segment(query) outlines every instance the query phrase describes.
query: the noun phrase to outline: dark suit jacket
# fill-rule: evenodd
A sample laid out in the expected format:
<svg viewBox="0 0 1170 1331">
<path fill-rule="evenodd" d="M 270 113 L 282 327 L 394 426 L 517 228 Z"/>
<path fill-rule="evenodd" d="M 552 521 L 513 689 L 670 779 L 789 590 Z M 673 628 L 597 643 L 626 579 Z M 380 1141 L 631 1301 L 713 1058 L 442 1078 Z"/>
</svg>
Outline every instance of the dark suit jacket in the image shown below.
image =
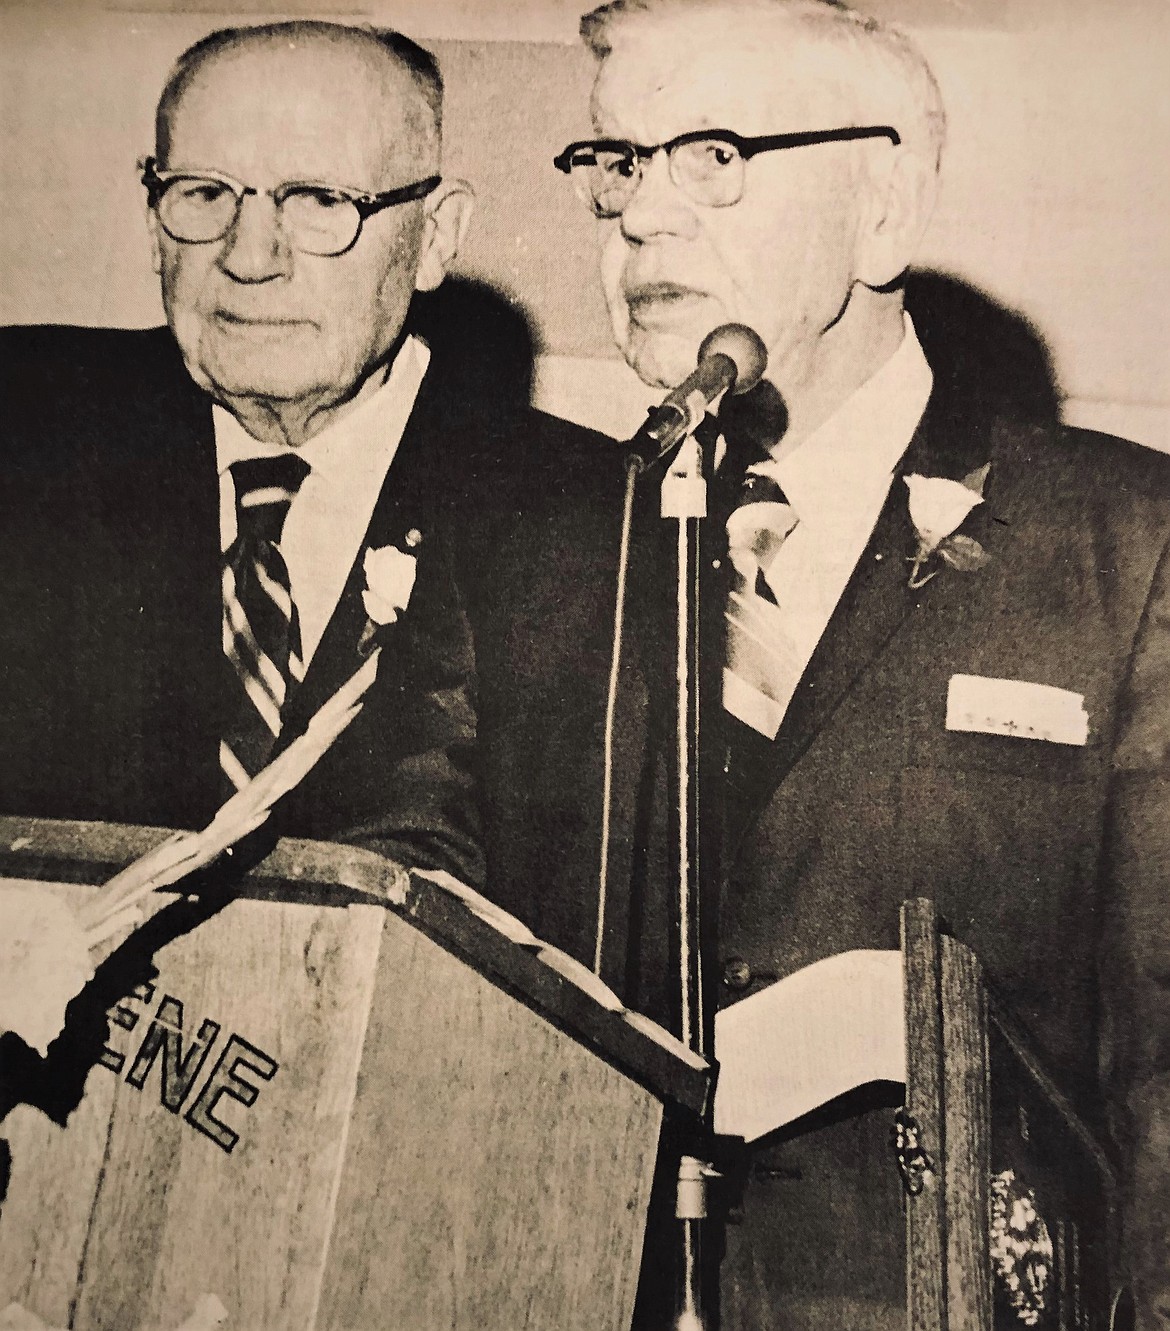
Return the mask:
<svg viewBox="0 0 1170 1331">
<path fill-rule="evenodd" d="M 229 671 L 221 651 L 218 492 L 210 401 L 191 381 L 167 330 L 7 329 L 0 342 L 0 807 L 5 813 L 184 826 L 202 826 L 222 798 L 216 746 Z M 555 465 L 556 456 L 583 457 L 599 438 L 531 411 L 495 412 L 487 401 L 470 402 L 452 384 L 453 365 L 439 346 L 335 614 L 286 713 L 282 742 L 299 733 L 315 710 L 359 665 L 364 548 L 398 544 L 411 527 L 422 531 L 417 581 L 407 613 L 386 629 L 378 678 L 360 716 L 280 810 L 273 832 L 369 844 L 406 863 L 445 868 L 473 884 L 484 879 L 483 799 L 499 874 L 519 882 L 525 867 L 510 867 L 525 841 L 523 819 L 497 830 L 506 797 L 493 777 L 523 766 L 510 755 L 485 764 L 476 757 L 474 656 L 469 611 L 482 632 L 484 727 L 498 736 L 505 707 L 515 713 L 513 656 L 527 650 L 528 630 L 509 634 L 495 619 L 523 599 L 525 546 L 554 506 L 570 512 L 570 486 L 528 504 L 518 486 L 540 491 L 543 475 L 573 474 L 574 464 Z M 506 730 L 511 754 L 522 753 L 533 737 L 521 718 Z M 539 707 L 544 673 L 537 670 L 531 696 Z M 541 459 L 541 479 L 525 474 L 529 459 Z"/>
<path fill-rule="evenodd" d="M 898 904 L 911 895 L 933 896 L 954 934 L 973 948 L 1081 1113 L 1116 1145 L 1126 1170 L 1131 1253 L 1145 1239 L 1147 1290 L 1170 1291 L 1165 1240 L 1170 1214 L 1170 734 L 1170 460 L 1128 443 L 1075 430 L 981 425 L 952 417 L 936 397 L 907 452 L 867 547 L 797 690 L 775 743 L 725 718 L 717 701 L 722 588 L 710 578 L 705 686 L 709 823 L 723 832 L 706 849 L 719 857 L 715 977 L 719 1003 L 730 1003 L 819 958 L 853 948 L 898 946 Z M 723 1287 L 724 1327 L 897 1326 L 899 1241 L 877 1232 L 866 1200 L 898 1198 L 885 1113 L 763 1144 L 744 1203 L 745 1223 L 728 1227 Z M 670 1016 L 670 913 L 661 884 L 662 781 L 646 777 L 670 750 L 671 596 L 660 583 L 661 552 L 646 559 L 630 622 L 644 630 L 620 716 L 627 738 L 616 783 L 623 823 L 615 840 L 614 879 L 631 886 L 611 900 L 611 951 L 626 968 L 627 993 L 652 1013 Z M 1085 747 L 945 729 L 948 680 L 959 673 L 1043 683 L 1083 694 L 1091 730 Z M 961 476 L 990 461 L 985 502 L 962 528 L 986 546 L 991 562 L 974 573 L 945 568 L 918 592 L 906 586 L 915 542 L 902 475 Z M 720 561 L 720 487 L 716 485 L 704 569 Z"/>
</svg>

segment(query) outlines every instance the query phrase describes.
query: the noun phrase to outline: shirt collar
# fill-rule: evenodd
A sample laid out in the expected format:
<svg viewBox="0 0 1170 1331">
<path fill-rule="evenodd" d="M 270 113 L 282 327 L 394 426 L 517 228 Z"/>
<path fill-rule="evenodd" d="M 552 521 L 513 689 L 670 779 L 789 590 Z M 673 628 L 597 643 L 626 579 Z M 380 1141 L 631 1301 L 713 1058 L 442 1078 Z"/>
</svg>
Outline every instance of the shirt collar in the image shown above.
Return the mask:
<svg viewBox="0 0 1170 1331">
<path fill-rule="evenodd" d="M 385 381 L 371 396 L 295 450 L 310 467 L 310 474 L 328 480 L 352 478 L 360 474 L 377 472 L 385 449 L 397 445 L 397 438 L 388 438 L 385 426 L 385 403 L 389 401 L 413 403 L 429 363 L 430 350 L 418 337 L 408 335 L 395 357 Z M 277 456 L 290 451 L 286 446 L 258 440 L 249 434 L 232 413 L 217 404 L 212 406 L 218 471 L 221 476 L 237 461 L 261 457 Z"/>
<path fill-rule="evenodd" d="M 788 455 L 750 468 L 776 479 L 801 521 L 814 526 L 831 523 L 836 528 L 871 521 L 874 502 L 884 500 L 891 476 L 914 435 L 932 389 L 933 378 L 909 315 L 904 313 L 904 337 L 894 353 L 837 411 Z"/>
</svg>

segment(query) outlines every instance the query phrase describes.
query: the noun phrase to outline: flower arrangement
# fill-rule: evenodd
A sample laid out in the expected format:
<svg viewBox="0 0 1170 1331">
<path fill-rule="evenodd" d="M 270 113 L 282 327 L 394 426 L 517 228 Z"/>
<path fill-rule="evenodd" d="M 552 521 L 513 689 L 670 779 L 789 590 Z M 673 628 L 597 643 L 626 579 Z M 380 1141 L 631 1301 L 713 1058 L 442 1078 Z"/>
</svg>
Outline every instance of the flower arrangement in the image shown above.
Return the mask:
<svg viewBox="0 0 1170 1331">
<path fill-rule="evenodd" d="M 1007 1169 L 992 1177 L 991 1186 L 990 1256 L 995 1277 L 1020 1322 L 1026 1326 L 1038 1326 L 1050 1306 L 1054 1274 L 1055 1250 L 1049 1229 L 1037 1208 L 1035 1192 L 1020 1181 L 1014 1170 Z"/>
</svg>

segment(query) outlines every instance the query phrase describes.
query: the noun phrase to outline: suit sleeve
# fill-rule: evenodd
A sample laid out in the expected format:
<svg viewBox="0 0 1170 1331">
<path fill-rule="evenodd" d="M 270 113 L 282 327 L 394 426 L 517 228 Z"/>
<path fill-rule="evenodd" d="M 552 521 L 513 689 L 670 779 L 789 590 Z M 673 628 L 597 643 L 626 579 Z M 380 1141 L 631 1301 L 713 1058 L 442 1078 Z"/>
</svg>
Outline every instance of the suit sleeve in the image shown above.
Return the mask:
<svg viewBox="0 0 1170 1331">
<path fill-rule="evenodd" d="M 470 886 L 482 887 L 485 879 L 484 851 L 471 763 L 475 732 L 475 716 L 468 683 L 432 692 L 418 701 L 421 707 L 444 719 L 429 745 L 401 756 L 386 769 L 381 806 L 372 817 L 340 829 L 335 838 L 367 847 L 409 868 L 444 870 Z"/>
<path fill-rule="evenodd" d="M 1134 1292 L 1141 1331 L 1170 1330 L 1170 934 L 1170 547 L 1164 546 L 1136 638 L 1127 687 L 1119 708 L 1106 843 L 1107 943 L 1103 959 L 1104 1037 L 1102 1046 L 1112 1134 L 1121 1159 L 1122 1275 Z"/>
</svg>

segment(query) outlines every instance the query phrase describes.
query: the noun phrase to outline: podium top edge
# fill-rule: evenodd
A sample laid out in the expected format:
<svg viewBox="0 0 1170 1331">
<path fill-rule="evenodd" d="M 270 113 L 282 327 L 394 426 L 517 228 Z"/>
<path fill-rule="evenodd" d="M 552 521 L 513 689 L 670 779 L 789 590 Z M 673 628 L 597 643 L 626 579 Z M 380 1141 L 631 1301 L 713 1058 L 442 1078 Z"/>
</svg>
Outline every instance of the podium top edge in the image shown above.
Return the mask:
<svg viewBox="0 0 1170 1331">
<path fill-rule="evenodd" d="M 373 851 L 349 844 L 285 838 L 232 885 L 225 901 L 238 898 L 331 907 L 360 904 L 381 905 L 423 933 L 658 1097 L 700 1114 L 707 1106 L 713 1073 L 707 1063 L 659 1025 L 628 1009 L 586 966 L 538 939 L 520 922 L 479 893 L 444 874 L 413 871 Z M 98 886 L 172 834 L 171 830 L 113 823 L 0 816 L 0 876 Z M 163 892 L 183 891 L 180 884 Z"/>
</svg>

